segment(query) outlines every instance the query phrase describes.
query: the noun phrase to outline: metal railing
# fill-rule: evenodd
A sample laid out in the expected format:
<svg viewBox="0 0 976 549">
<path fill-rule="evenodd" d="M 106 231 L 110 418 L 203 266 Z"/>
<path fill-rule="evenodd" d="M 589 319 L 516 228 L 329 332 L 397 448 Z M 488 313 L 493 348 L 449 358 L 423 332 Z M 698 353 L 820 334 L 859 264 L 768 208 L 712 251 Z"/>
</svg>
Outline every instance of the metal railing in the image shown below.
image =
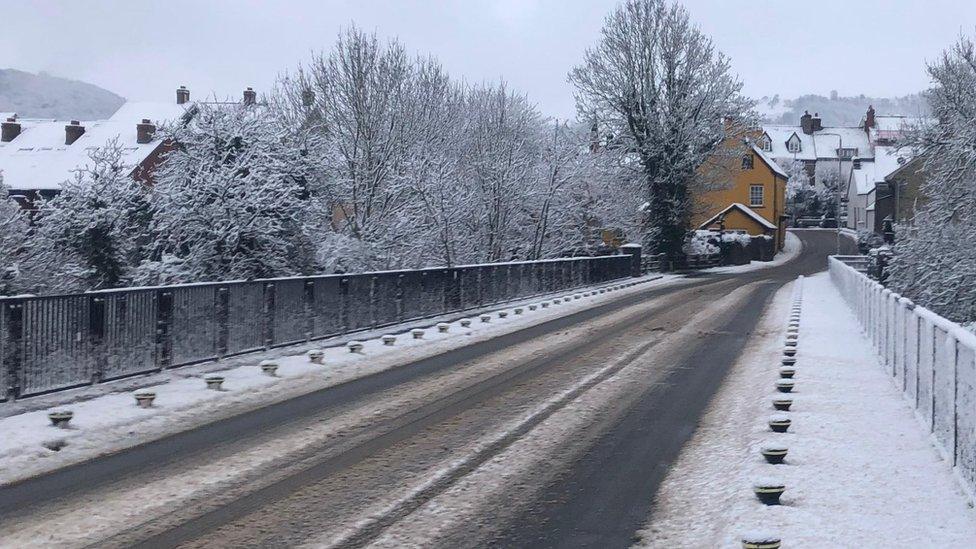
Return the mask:
<svg viewBox="0 0 976 549">
<path fill-rule="evenodd" d="M 829 261 L 831 279 L 851 307 L 895 383 L 915 406 L 917 414 L 927 426 L 947 458 L 971 490 L 976 490 L 976 334 L 887 289 L 858 270 L 849 257 L 833 257 Z"/>
<path fill-rule="evenodd" d="M 630 276 L 634 265 L 631 255 L 607 256 L 461 266 L 450 268 L 395 271 L 120 289 L 63 295 L 0 298 L 0 400 L 29 396 L 246 353 L 422 319 Z"/>
</svg>

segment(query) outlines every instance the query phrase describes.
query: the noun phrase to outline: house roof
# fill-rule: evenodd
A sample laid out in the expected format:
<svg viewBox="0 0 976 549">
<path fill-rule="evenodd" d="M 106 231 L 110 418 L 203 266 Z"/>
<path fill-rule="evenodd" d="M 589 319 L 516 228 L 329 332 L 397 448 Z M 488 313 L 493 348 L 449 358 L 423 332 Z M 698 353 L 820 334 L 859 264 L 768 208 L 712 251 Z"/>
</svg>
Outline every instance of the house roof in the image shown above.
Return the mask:
<svg viewBox="0 0 976 549">
<path fill-rule="evenodd" d="M 705 228 L 716 222 L 721 216 L 734 209 L 737 209 L 765 228 L 774 230 L 778 227 L 760 215 L 750 208 L 740 203 L 733 203 L 704 222 L 697 228 L 701 229 Z"/>
<path fill-rule="evenodd" d="M 90 150 L 99 148 L 112 139 L 117 138 L 122 149 L 124 165 L 133 169 L 158 147 L 162 140 L 158 138 L 144 144 L 136 143 L 136 125 L 147 118 L 158 126 L 163 123 L 181 120 L 189 111 L 192 104 L 127 102 L 107 120 L 81 121 L 86 132 L 71 145 L 65 145 L 65 126 L 69 121 L 46 119 L 17 119 L 21 126 L 21 133 L 10 142 L 0 143 L 0 169 L 3 173 L 4 184 L 11 190 L 58 190 L 65 181 L 73 177 L 73 172 L 88 165 Z"/>
<path fill-rule="evenodd" d="M 764 125 L 763 130 L 770 139 L 773 150 L 766 153 L 775 159 L 814 160 L 821 159 L 834 160 L 838 159 L 838 148 L 842 143 L 844 148 L 857 148 L 857 156 L 864 158 L 871 158 L 873 154 L 868 136 L 861 127 L 826 127 L 811 134 L 804 134 L 800 126 L 784 125 Z M 790 152 L 787 147 L 787 142 L 794 134 L 800 139 L 801 149 L 799 153 Z"/>
<path fill-rule="evenodd" d="M 775 173 L 785 179 L 788 179 L 788 175 L 783 168 L 764 151 L 756 145 L 752 143 L 752 149 L 767 166 Z"/>
<path fill-rule="evenodd" d="M 851 170 L 851 178 L 859 195 L 868 194 L 875 189 L 876 184 L 884 181 L 893 174 L 909 163 L 914 157 L 913 151 L 908 149 L 890 146 L 875 146 L 875 156 L 872 162 L 862 162 L 861 169 Z"/>
<path fill-rule="evenodd" d="M 787 158 L 799 160 L 816 160 L 816 152 L 812 136 L 803 133 L 799 126 L 783 125 L 763 125 L 764 133 L 769 136 L 772 150 L 766 153 L 775 158 Z M 793 134 L 796 134 L 800 141 L 801 149 L 797 154 L 789 151 L 786 144 Z"/>
</svg>

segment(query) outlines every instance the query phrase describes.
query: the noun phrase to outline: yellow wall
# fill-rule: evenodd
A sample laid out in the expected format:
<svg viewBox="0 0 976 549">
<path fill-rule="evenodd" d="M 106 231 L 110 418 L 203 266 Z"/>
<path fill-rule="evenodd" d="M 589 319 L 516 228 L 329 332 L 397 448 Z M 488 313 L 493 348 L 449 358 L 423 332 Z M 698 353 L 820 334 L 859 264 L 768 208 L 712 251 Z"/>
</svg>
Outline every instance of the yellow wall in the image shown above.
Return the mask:
<svg viewBox="0 0 976 549">
<path fill-rule="evenodd" d="M 785 196 L 786 180 L 771 169 L 755 151 L 749 150 L 745 154 L 753 155 L 753 169 L 741 169 L 741 159 L 730 159 L 720 172 L 726 179 L 731 178 L 731 185 L 713 190 L 700 192 L 696 195 L 692 218 L 692 228 L 697 227 L 733 203 L 740 203 L 748 207 L 771 223 L 780 228 L 775 231 L 776 249 L 782 249 L 785 233 L 785 224 L 780 221 L 780 216 L 785 213 Z M 767 234 L 767 230 L 737 210 L 732 210 L 736 213 L 726 216 L 725 229 L 742 229 L 753 235 Z M 750 189 L 751 185 L 762 185 L 764 189 L 764 202 L 762 206 L 751 206 L 750 201 Z"/>
</svg>

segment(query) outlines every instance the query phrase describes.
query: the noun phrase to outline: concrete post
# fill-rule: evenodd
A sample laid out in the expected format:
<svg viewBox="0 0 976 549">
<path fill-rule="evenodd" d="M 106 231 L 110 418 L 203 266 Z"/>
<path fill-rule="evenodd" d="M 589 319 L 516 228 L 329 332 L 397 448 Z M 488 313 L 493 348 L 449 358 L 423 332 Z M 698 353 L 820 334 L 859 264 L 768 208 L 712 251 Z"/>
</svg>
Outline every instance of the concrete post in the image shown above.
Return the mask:
<svg viewBox="0 0 976 549">
<path fill-rule="evenodd" d="M 640 244 L 632 243 L 621 245 L 620 249 L 623 254 L 631 256 L 631 277 L 641 277 L 641 251 L 642 247 Z"/>
</svg>

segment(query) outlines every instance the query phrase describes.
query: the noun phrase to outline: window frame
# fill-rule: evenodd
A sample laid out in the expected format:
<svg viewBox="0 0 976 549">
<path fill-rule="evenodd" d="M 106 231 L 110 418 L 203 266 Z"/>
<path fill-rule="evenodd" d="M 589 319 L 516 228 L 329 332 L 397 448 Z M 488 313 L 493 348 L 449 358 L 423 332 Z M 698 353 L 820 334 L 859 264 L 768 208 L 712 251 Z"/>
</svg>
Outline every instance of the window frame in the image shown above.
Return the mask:
<svg viewBox="0 0 976 549">
<path fill-rule="evenodd" d="M 749 207 L 765 207 L 765 186 L 760 184 L 753 184 L 749 186 Z M 757 188 L 759 192 L 758 197 L 759 202 L 757 204 L 755 199 L 754 192 Z"/>
<path fill-rule="evenodd" d="M 755 158 L 753 154 L 747 154 L 743 155 L 741 163 L 741 169 L 746 170 L 753 170 L 755 163 Z"/>
<path fill-rule="evenodd" d="M 795 136 L 789 139 L 786 144 L 788 152 L 793 153 L 798 153 L 802 152 L 802 144 L 799 138 L 794 139 Z"/>
</svg>

